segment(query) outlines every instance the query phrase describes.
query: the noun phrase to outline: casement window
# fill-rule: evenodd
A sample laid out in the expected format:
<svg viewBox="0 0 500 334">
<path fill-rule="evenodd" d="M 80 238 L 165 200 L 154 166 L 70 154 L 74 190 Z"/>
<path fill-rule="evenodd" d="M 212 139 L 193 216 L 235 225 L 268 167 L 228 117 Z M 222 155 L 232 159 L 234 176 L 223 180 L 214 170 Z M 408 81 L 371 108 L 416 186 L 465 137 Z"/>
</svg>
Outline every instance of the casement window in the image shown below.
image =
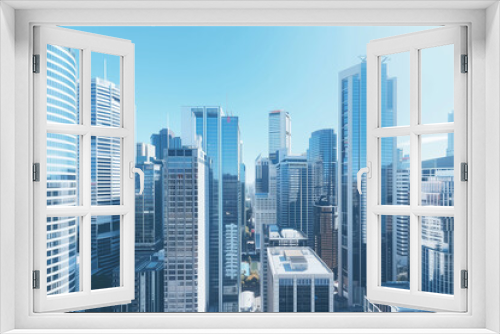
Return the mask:
<svg viewBox="0 0 500 334">
<path fill-rule="evenodd" d="M 367 203 L 367 299 L 377 303 L 433 310 L 466 311 L 467 263 L 466 259 L 467 231 L 467 133 L 466 129 L 467 91 L 467 56 L 465 27 L 447 27 L 374 41 L 368 45 L 367 74 Z M 397 115 L 382 106 L 391 102 L 385 95 L 381 68 L 388 56 L 400 63 L 401 70 L 409 73 L 409 95 L 397 92 L 407 108 L 399 108 Z M 400 284 L 386 280 L 387 270 L 383 265 L 387 256 L 393 260 L 392 270 L 397 272 L 397 277 L 409 284 Z M 446 153 L 440 151 L 436 140 L 444 136 L 448 142 Z M 391 233 L 397 233 L 397 237 L 388 238 L 389 225 L 396 226 Z M 431 103 L 432 95 L 440 97 Z"/>
<path fill-rule="evenodd" d="M 33 64 L 35 117 L 34 122 L 34 215 L 35 219 L 33 287 L 35 312 L 67 311 L 127 302 L 134 298 L 134 85 L 134 45 L 129 41 L 73 31 L 61 28 L 35 27 Z M 120 90 L 91 79 L 92 67 L 100 53 L 115 55 L 120 72 Z M 117 269 L 112 280 L 101 279 L 101 274 L 92 268 L 99 261 L 111 261 Z M 99 89 L 106 90 L 108 99 L 93 103 Z M 95 258 L 98 247 L 108 247 L 107 258 Z M 109 237 L 91 238 L 99 232 L 114 235 L 113 240 Z"/>
</svg>

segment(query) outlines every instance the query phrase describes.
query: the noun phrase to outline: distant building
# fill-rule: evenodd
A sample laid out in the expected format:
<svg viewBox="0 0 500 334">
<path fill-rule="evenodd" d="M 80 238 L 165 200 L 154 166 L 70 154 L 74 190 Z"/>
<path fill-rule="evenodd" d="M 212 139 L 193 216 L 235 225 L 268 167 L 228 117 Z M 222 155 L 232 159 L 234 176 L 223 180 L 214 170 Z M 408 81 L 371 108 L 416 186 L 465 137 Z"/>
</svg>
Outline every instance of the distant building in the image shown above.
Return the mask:
<svg viewBox="0 0 500 334">
<path fill-rule="evenodd" d="M 312 132 L 309 142 L 309 146 L 307 154 L 309 163 L 313 164 L 314 171 L 313 180 L 314 188 L 313 192 L 315 204 L 322 197 L 326 198 L 328 205 L 337 206 L 337 135 L 334 131 L 334 129 L 323 129 Z"/>
<path fill-rule="evenodd" d="M 312 170 L 305 156 L 285 156 L 276 167 L 277 171 L 277 222 L 280 228 L 289 228 L 301 231 L 308 237 L 308 246 L 314 247 L 314 204 L 312 190 Z"/>
<path fill-rule="evenodd" d="M 256 300 L 254 292 L 249 291 L 245 291 L 240 294 L 240 303 L 239 301 L 240 307 L 240 312 L 255 312 L 257 311 Z"/>
<path fill-rule="evenodd" d="M 268 158 L 259 155 L 255 161 L 255 193 L 269 193 L 269 164 L 270 162 Z"/>
<path fill-rule="evenodd" d="M 207 237 L 208 221 L 207 213 L 208 209 L 209 161 L 204 152 L 199 148 L 166 149 L 163 172 L 164 246 L 165 251 L 164 278 L 164 312 L 204 312 L 207 308 L 207 270 L 208 241 Z"/>
<path fill-rule="evenodd" d="M 267 250 L 271 247 L 303 247 L 307 246 L 308 239 L 302 232 L 291 229 L 284 229 L 280 231 L 279 226 L 272 224 L 262 226 L 263 228 L 262 239 L 263 237 L 262 247 L 260 255 L 261 270 L 260 277 L 261 305 L 262 311 L 267 313 L 268 309 L 268 254 Z"/>
<path fill-rule="evenodd" d="M 278 247 L 268 249 L 268 256 L 269 260 L 268 267 L 268 312 L 334 312 L 333 299 L 333 273 L 321 260 L 310 247 L 294 247 L 290 248 Z"/>
<path fill-rule="evenodd" d="M 167 128 L 163 128 L 157 133 L 151 135 L 150 139 L 151 143 L 155 148 L 155 155 L 158 160 L 164 159 L 164 151 L 170 148 L 181 148 L 178 142 L 179 138 L 176 139 L 175 135 L 173 131 Z"/>
<path fill-rule="evenodd" d="M 281 149 L 286 149 L 286 154 L 289 155 L 291 154 L 291 118 L 289 113 L 283 110 L 277 110 L 269 112 L 268 135 L 269 157 L 272 162 L 276 164 L 277 151 Z"/>
</svg>

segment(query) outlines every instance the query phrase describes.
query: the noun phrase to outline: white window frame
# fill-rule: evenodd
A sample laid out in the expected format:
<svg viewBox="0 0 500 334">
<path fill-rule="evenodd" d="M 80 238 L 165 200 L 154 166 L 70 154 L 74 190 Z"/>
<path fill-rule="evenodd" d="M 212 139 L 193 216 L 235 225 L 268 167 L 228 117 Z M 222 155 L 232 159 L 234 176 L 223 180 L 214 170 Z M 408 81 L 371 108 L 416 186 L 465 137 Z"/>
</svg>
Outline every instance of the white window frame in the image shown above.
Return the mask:
<svg viewBox="0 0 500 334">
<path fill-rule="evenodd" d="M 135 213 L 134 180 L 129 173 L 134 166 L 134 46 L 130 41 L 57 27 L 34 26 L 34 53 L 39 56 L 39 73 L 34 74 L 34 148 L 34 162 L 39 164 L 39 181 L 33 183 L 34 201 L 34 270 L 38 271 L 38 288 L 34 290 L 34 312 L 41 312 L 79 310 L 114 304 L 129 303 L 134 297 L 134 286 L 135 272 L 134 263 Z M 78 124 L 68 124 L 47 122 L 47 44 L 72 48 L 79 51 L 80 94 L 79 119 Z M 80 230 L 79 237 L 79 271 L 79 292 L 47 295 L 47 235 L 46 222 L 48 217 L 78 217 Z M 78 189 L 80 201 L 77 206 L 47 206 L 47 137 L 49 133 L 79 135 L 79 172 Z M 118 56 L 120 63 L 120 87 L 121 91 L 120 110 L 120 127 L 91 126 L 91 58 L 93 52 Z M 120 216 L 120 246 L 119 250 L 120 272 L 120 283 L 118 287 L 94 290 L 91 286 L 91 217 L 96 216 L 112 216 Z M 120 139 L 120 205 L 109 205 L 99 206 L 91 204 L 91 136 L 106 136 Z"/>
<path fill-rule="evenodd" d="M 467 91 L 467 73 L 462 73 L 461 56 L 467 54 L 466 26 L 450 26 L 371 41 L 368 46 L 367 59 L 367 161 L 371 169 L 371 175 L 367 181 L 367 297 L 371 302 L 389 305 L 395 305 L 426 310 L 439 310 L 463 312 L 467 309 L 466 301 L 467 291 L 461 287 L 461 270 L 467 270 L 466 256 L 467 200 L 467 181 L 461 181 L 461 163 L 467 163 L 467 129 L 466 125 Z M 450 295 L 421 291 L 422 264 L 421 243 L 421 220 L 423 216 L 454 217 L 454 231 L 453 235 L 454 247 L 453 261 L 454 293 Z M 421 50 L 438 47 L 451 44 L 454 50 L 452 59 L 454 91 L 454 122 L 448 123 L 423 124 L 421 120 Z M 421 206 L 421 135 L 454 133 L 454 207 Z M 410 79 L 409 116 L 411 124 L 404 126 L 382 127 L 382 113 L 380 96 L 381 68 L 382 57 L 401 53 L 406 51 L 410 57 L 409 65 Z M 410 217 L 409 238 L 410 243 L 409 260 L 410 273 L 408 290 L 402 289 L 383 287 L 381 283 L 382 215 L 402 215 Z M 410 205 L 381 205 L 381 138 L 397 138 L 404 135 L 410 138 Z"/>
<path fill-rule="evenodd" d="M 500 269 L 499 251 L 500 183 L 497 167 L 500 162 L 498 127 L 500 123 L 498 112 L 500 81 L 499 55 L 500 51 L 500 11 L 496 2 L 452 2 L 436 0 L 432 2 L 400 1 L 396 4 L 382 1 L 359 2 L 337 1 L 317 3 L 312 1 L 225 4 L 209 1 L 199 4 L 189 2 L 184 5 L 174 2 L 134 4 L 143 10 L 116 8 L 117 2 L 25 2 L 12 1 L 0 4 L 0 39 L 1 47 L 0 64 L 2 71 L 1 86 L 2 100 L 0 114 L 2 131 L 0 170 L 13 171 L 3 162 L 9 158 L 15 158 L 15 182 L 9 180 L 9 174 L 0 174 L 1 181 L 16 187 L 14 212 L 8 210 L 9 202 L 3 199 L 10 194 L 2 184 L 2 217 L 15 217 L 15 226 L 2 219 L 0 262 L 2 273 L 0 280 L 2 330 L 17 329 L 15 333 L 36 333 L 38 329 L 61 329 L 65 334 L 85 327 L 91 332 L 120 332 L 124 328 L 130 333 L 144 333 L 147 328 L 163 329 L 165 333 L 179 332 L 174 328 L 189 328 L 196 332 L 208 330 L 219 333 L 221 328 L 232 328 L 231 332 L 288 332 L 302 333 L 306 331 L 341 333 L 343 328 L 351 328 L 350 333 L 414 333 L 416 327 L 423 333 L 490 333 L 500 331 L 499 273 Z M 468 311 L 464 313 L 404 314 L 174 314 L 33 314 L 31 282 L 32 219 L 31 146 L 33 129 L 32 116 L 32 79 L 30 71 L 33 24 L 56 24 L 61 25 L 371 25 L 417 25 L 464 24 L 469 27 L 469 42 L 470 69 L 468 99 L 470 113 L 468 121 L 470 164 L 469 205 L 468 212 L 471 241 L 468 245 L 468 266 L 470 270 L 468 296 Z M 2 136 L 13 133 L 5 129 L 9 125 L 15 128 L 15 147 Z M 492 254 L 487 267 L 484 260 L 486 252 Z M 9 120 L 14 109 L 16 118 Z M 130 2 L 120 2 L 125 6 L 131 6 Z M 7 84 L 15 81 L 15 89 Z M 144 329 L 134 331 L 129 329 L 140 327 Z M 115 9 L 102 11 L 105 6 Z M 9 5 L 19 8 L 15 12 Z M 488 184 L 485 176 L 488 171 Z M 42 10 L 49 8 L 60 10 Z"/>
</svg>

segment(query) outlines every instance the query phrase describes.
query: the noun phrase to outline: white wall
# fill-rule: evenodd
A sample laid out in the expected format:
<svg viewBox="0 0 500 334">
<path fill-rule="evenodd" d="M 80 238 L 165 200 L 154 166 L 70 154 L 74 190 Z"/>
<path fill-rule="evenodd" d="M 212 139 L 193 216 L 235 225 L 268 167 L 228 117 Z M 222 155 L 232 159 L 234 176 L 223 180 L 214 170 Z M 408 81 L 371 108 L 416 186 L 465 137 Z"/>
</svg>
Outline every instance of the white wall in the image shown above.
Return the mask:
<svg viewBox="0 0 500 334">
<path fill-rule="evenodd" d="M 0 3 L 0 122 L 0 256 L 0 333 L 14 328 L 14 262 L 14 256 L 4 256 L 4 254 L 13 255 L 14 243 L 14 233 L 15 213 L 14 198 L 15 180 L 14 176 L 15 148 L 13 144 L 15 121 L 14 89 L 15 49 L 15 13 L 13 9 L 4 3 Z"/>
<path fill-rule="evenodd" d="M 486 91 L 486 136 L 487 140 L 485 144 L 486 159 L 485 164 L 485 173 L 489 179 L 486 185 L 486 219 L 494 223 L 486 225 L 486 245 L 491 249 L 490 254 L 486 254 L 486 299 L 488 307 L 486 311 L 486 328 L 500 333 L 500 286 L 487 278 L 500 276 L 500 248 L 498 242 L 500 231 L 500 175 L 499 171 L 500 155 L 500 96 L 499 92 L 500 88 L 500 8 L 498 2 L 487 9 L 486 22 Z"/>
</svg>

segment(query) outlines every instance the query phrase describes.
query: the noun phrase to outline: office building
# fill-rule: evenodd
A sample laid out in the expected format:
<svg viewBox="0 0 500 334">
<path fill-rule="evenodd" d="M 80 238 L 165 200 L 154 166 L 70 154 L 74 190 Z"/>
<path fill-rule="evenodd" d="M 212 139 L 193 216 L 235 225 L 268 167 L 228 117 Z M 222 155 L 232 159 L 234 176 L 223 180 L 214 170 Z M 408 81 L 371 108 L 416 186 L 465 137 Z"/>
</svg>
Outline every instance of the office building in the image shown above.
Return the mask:
<svg viewBox="0 0 500 334">
<path fill-rule="evenodd" d="M 288 112 L 281 110 L 276 110 L 269 112 L 268 135 L 269 154 L 269 158 L 273 163 L 277 163 L 277 151 L 281 149 L 285 149 L 285 154 L 290 156 L 291 152 L 291 118 Z"/>
<path fill-rule="evenodd" d="M 261 272 L 260 275 L 261 278 L 260 283 L 261 309 L 264 313 L 268 311 L 268 255 L 267 249 L 271 247 L 303 247 L 307 246 L 307 237 L 302 232 L 291 229 L 284 229 L 280 230 L 278 226 L 274 224 L 263 225 L 262 238 L 262 247 L 260 255 Z"/>
<path fill-rule="evenodd" d="M 276 167 L 277 173 L 277 222 L 280 228 L 292 228 L 303 232 L 308 237 L 308 246 L 314 247 L 314 205 L 312 191 L 312 178 L 313 172 L 305 156 L 285 156 Z"/>
<path fill-rule="evenodd" d="M 313 177 L 313 188 L 314 202 L 316 203 L 323 196 L 325 197 L 329 205 L 337 206 L 337 202 L 336 198 L 337 192 L 337 135 L 333 129 L 323 129 L 312 132 L 309 142 L 309 148 L 307 153 L 309 162 L 313 165 L 314 170 Z"/>
<path fill-rule="evenodd" d="M 155 148 L 155 155 L 158 160 L 164 160 L 164 151 L 170 148 L 180 148 L 180 138 L 175 136 L 174 132 L 168 128 L 163 128 L 157 133 L 151 135 L 150 139 L 151 143 Z"/>
<path fill-rule="evenodd" d="M 215 312 L 239 312 L 240 268 L 241 230 L 243 223 L 241 192 L 241 147 L 238 117 L 225 115 L 221 107 L 184 107 L 182 113 L 182 140 L 184 145 L 199 145 L 211 160 L 211 169 L 212 177 L 209 187 L 209 281 L 209 310 Z"/>
<path fill-rule="evenodd" d="M 268 312 L 333 312 L 333 273 L 321 260 L 310 247 L 275 247 L 268 249 Z"/>
<path fill-rule="evenodd" d="M 47 217 L 47 294 L 58 294 L 78 291 L 79 286 L 78 247 L 78 231 L 81 221 L 78 217 Z M 59 46 L 47 45 L 47 65 L 51 70 L 47 72 L 47 122 L 74 124 L 79 124 L 78 97 L 78 76 L 79 64 L 74 50 Z M 54 206 L 63 205 L 68 206 L 79 205 L 79 136 L 47 133 L 47 206 Z M 61 75 L 69 79 L 62 81 L 58 80 Z"/>
<path fill-rule="evenodd" d="M 184 147 L 180 149 L 173 149 L 165 150 L 165 156 L 163 174 L 164 249 L 165 253 L 164 272 L 164 312 L 204 312 L 207 308 L 207 280 L 207 265 L 208 243 L 207 237 L 208 217 L 208 193 L 210 161 L 201 149 Z"/>
</svg>

